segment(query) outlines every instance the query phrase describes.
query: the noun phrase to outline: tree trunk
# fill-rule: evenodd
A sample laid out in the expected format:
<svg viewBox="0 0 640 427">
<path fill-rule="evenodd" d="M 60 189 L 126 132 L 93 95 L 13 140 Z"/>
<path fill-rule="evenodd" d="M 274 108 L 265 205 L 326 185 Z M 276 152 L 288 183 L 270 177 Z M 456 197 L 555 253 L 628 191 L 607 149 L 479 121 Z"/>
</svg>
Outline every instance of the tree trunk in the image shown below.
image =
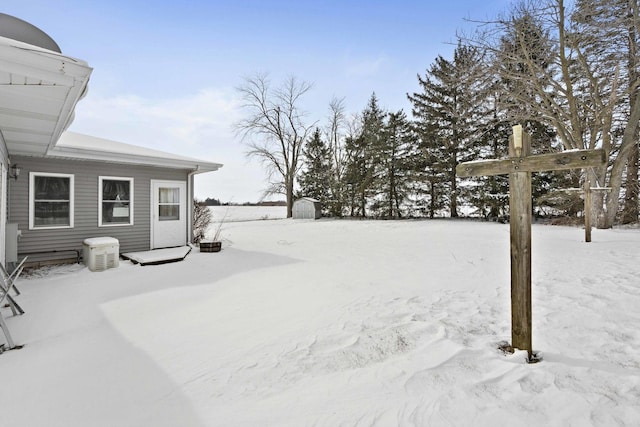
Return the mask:
<svg viewBox="0 0 640 427">
<path fill-rule="evenodd" d="M 450 214 L 451 218 L 458 217 L 457 208 L 457 182 L 455 172 L 452 176 L 451 183 L 450 207 Z"/>
<path fill-rule="evenodd" d="M 629 156 L 623 154 L 622 150 L 618 153 L 618 157 L 615 162 L 611 171 L 609 185 L 610 189 L 607 194 L 606 201 L 606 209 L 603 216 L 605 221 L 598 221 L 598 228 L 603 228 L 607 229 L 613 227 L 618 212 L 620 195 L 622 184 L 622 177 L 626 162 L 624 158 Z M 602 227 L 599 226 L 602 222 Z"/>
<path fill-rule="evenodd" d="M 627 163 L 626 178 L 625 202 L 621 220 L 623 224 L 634 223 L 638 222 L 639 207 L 638 203 L 639 195 L 638 170 L 639 156 L 638 139 L 639 133 L 637 128 L 634 137 L 634 143 L 629 155 Z M 637 37 L 636 28 L 634 21 L 638 14 L 638 7 L 637 0 L 628 0 L 628 17 L 633 20 L 628 25 L 628 41 L 629 45 L 628 60 L 628 69 L 630 82 L 634 82 L 638 79 L 637 64 Z M 634 96 L 630 96 L 631 102 L 630 110 L 634 111 L 634 105 L 637 100 Z"/>
<path fill-rule="evenodd" d="M 456 150 L 452 154 L 451 162 L 452 164 L 452 171 L 450 175 L 451 183 L 450 181 L 451 186 L 450 197 L 450 216 L 453 218 L 458 217 L 457 206 L 457 180 L 456 167 L 458 163 L 457 158 L 458 154 Z"/>
<path fill-rule="evenodd" d="M 622 184 L 622 179 L 624 170 L 630 155 L 634 148 L 637 149 L 638 142 L 636 137 L 638 132 L 638 123 L 640 120 L 640 91 L 637 91 L 631 102 L 632 107 L 626 128 L 625 128 L 620 149 L 614 162 L 610 175 L 609 186 L 612 190 L 608 193 L 605 220 L 604 226 L 609 229 L 613 226 L 617 213 L 619 205 L 619 197 Z"/>
<path fill-rule="evenodd" d="M 388 197 L 389 198 L 388 203 L 388 217 L 391 218 L 393 217 L 393 210 L 395 194 L 394 172 L 393 168 L 391 168 L 390 173 L 390 183 Z"/>
<path fill-rule="evenodd" d="M 430 180 L 430 197 L 429 212 L 429 216 L 432 220 L 433 219 L 435 214 L 436 192 L 434 180 Z"/>
<path fill-rule="evenodd" d="M 293 198 L 294 198 L 293 193 L 294 182 L 292 178 L 288 177 L 287 177 L 285 181 L 285 185 L 287 210 L 287 218 L 292 218 Z"/>
<path fill-rule="evenodd" d="M 639 205 L 639 193 L 638 170 L 639 155 L 637 142 L 631 151 L 627 162 L 626 175 L 625 197 L 625 201 L 621 219 L 622 224 L 638 223 Z"/>
</svg>

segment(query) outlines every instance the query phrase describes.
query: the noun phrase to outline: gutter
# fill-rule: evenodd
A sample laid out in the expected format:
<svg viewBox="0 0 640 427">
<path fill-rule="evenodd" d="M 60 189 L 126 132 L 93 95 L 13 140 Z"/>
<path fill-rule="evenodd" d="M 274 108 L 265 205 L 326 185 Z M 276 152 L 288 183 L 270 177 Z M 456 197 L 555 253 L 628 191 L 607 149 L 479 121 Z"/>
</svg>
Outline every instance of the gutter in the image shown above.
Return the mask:
<svg viewBox="0 0 640 427">
<path fill-rule="evenodd" d="M 193 224 L 194 202 L 194 176 L 199 173 L 200 167 L 198 164 L 195 169 L 188 173 L 187 178 L 187 188 L 188 206 L 190 207 L 187 211 L 187 243 L 191 245 L 193 238 Z"/>
<path fill-rule="evenodd" d="M 198 159 L 181 159 L 171 158 L 171 153 L 166 153 L 168 157 L 147 156 L 128 153 L 112 152 L 100 150 L 95 150 L 83 148 L 71 147 L 57 145 L 57 146 L 47 152 L 47 157 L 64 159 L 97 161 L 124 164 L 161 167 L 177 169 L 192 169 L 194 174 L 199 173 L 213 172 L 218 170 L 223 165 L 215 163 L 207 163 L 204 168 L 199 164 L 195 164 L 195 169 L 193 169 L 195 163 Z"/>
<path fill-rule="evenodd" d="M 72 123 L 75 117 L 75 108 L 80 100 L 86 96 L 88 89 L 88 83 L 93 69 L 86 64 L 84 70 L 86 74 L 79 76 L 73 74 L 73 82 L 66 94 L 52 137 L 47 147 L 46 151 L 47 155 L 51 150 L 55 148 L 58 141 L 61 135 Z M 65 71 L 66 64 L 63 59 L 61 72 L 60 73 L 65 76 L 70 74 Z M 60 120 L 64 117 L 64 122 Z"/>
</svg>

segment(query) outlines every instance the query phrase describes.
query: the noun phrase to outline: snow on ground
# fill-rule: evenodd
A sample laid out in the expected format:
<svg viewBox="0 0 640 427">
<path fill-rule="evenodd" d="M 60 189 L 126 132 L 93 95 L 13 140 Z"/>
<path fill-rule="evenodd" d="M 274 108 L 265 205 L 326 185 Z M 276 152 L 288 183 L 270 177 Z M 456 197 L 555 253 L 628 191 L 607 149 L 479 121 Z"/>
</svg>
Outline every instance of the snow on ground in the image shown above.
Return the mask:
<svg viewBox="0 0 640 427">
<path fill-rule="evenodd" d="M 286 218 L 286 206 L 233 206 L 210 206 L 209 209 L 212 213 L 212 220 L 214 223 L 227 222 L 234 222 L 260 220 L 265 220 L 282 219 Z"/>
<path fill-rule="evenodd" d="M 123 261 L 117 269 L 93 273 L 80 266 L 62 267 L 18 282 L 23 294 L 17 298 L 27 314 L 12 318 L 8 309 L 3 310 L 15 339 L 26 347 L 0 354 L 0 425 L 15 426 L 428 426 L 471 425 L 599 426 L 640 425 L 640 230 L 594 230 L 592 243 L 585 244 L 583 230 L 569 227 L 533 226 L 533 342 L 544 361 L 526 365 L 523 351 L 507 356 L 497 350 L 498 342 L 510 340 L 508 225 L 446 220 L 418 221 L 283 220 L 227 223 L 223 224 L 224 249 L 218 253 L 193 252 L 181 263 L 141 267 Z"/>
</svg>

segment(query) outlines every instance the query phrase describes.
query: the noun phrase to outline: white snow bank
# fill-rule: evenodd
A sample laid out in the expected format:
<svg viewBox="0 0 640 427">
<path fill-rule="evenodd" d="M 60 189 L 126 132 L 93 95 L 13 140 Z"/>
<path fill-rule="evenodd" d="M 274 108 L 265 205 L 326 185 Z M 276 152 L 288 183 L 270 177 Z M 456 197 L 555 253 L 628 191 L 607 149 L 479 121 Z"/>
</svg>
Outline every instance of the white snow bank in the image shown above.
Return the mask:
<svg viewBox="0 0 640 427">
<path fill-rule="evenodd" d="M 583 231 L 576 228 L 534 226 L 533 243 L 534 348 L 545 358 L 541 364 L 525 365 L 523 351 L 507 357 L 497 350 L 498 342 L 510 339 L 508 225 L 455 221 L 301 221 L 285 220 L 225 224 L 222 253 L 193 253 L 181 263 L 142 267 L 123 262 L 119 268 L 93 274 L 83 268 L 21 281 L 20 303 L 28 314 L 7 319 L 14 336 L 25 348 L 0 355 L 2 419 L 8 425 L 300 426 L 373 425 L 387 426 L 492 425 L 634 425 L 640 423 L 640 258 L 638 230 L 594 230 L 593 243 L 583 243 Z"/>
</svg>

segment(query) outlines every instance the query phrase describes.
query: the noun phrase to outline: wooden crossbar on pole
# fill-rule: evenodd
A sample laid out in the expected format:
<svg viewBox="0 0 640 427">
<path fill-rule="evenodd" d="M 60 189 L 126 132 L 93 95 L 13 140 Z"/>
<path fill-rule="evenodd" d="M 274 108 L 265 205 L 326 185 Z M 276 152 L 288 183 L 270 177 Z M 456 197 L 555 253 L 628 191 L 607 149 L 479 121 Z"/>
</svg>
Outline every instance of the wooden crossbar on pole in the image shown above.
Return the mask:
<svg viewBox="0 0 640 427">
<path fill-rule="evenodd" d="M 526 157 L 511 157 L 506 159 L 474 161 L 462 163 L 457 166 L 456 171 L 457 175 L 461 177 L 480 176 L 486 176 L 504 174 L 515 172 L 532 172 L 551 171 L 601 166 L 606 162 L 606 154 L 604 150 L 600 149 L 593 150 L 582 150 L 538 155 Z"/>
</svg>

